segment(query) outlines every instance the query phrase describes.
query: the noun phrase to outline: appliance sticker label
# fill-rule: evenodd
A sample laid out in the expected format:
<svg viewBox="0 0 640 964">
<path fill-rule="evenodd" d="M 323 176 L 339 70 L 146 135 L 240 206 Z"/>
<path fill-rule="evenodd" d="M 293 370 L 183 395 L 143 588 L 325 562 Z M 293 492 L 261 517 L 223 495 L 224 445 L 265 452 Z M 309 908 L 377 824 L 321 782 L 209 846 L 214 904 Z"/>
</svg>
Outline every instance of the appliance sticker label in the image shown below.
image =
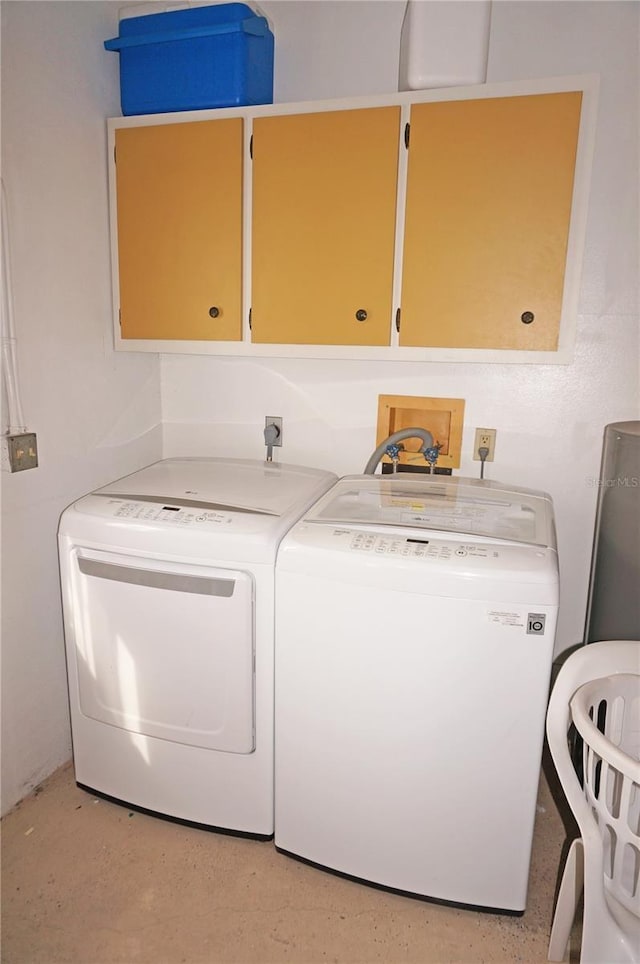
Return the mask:
<svg viewBox="0 0 640 964">
<path fill-rule="evenodd" d="M 525 624 L 525 616 L 521 613 L 510 611 L 489 610 L 488 615 L 488 619 L 490 623 L 524 628 Z"/>
<path fill-rule="evenodd" d="M 527 617 L 527 634 L 543 635 L 545 632 L 545 622 L 546 618 L 545 614 L 535 613 L 529 613 Z"/>
</svg>

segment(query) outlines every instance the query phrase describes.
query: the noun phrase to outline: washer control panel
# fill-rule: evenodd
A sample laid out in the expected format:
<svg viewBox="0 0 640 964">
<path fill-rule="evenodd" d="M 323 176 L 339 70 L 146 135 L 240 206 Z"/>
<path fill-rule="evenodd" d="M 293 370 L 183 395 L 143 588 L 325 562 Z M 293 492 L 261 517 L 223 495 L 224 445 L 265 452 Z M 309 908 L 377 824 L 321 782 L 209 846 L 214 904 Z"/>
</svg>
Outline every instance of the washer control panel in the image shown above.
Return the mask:
<svg viewBox="0 0 640 964">
<path fill-rule="evenodd" d="M 364 532 L 352 533 L 349 548 L 354 551 L 359 552 L 372 553 L 378 556 L 392 556 L 449 560 L 454 557 L 497 558 L 499 553 L 494 547 L 480 544 L 463 544 L 408 537 L 404 538 L 382 536 L 376 533 Z M 344 530 L 335 530 L 336 536 L 341 536 Z"/>
<path fill-rule="evenodd" d="M 364 585 L 378 585 L 385 588 L 395 587 L 404 592 L 424 592 L 427 584 L 430 592 L 447 595 L 458 591 L 456 579 L 465 579 L 465 596 L 487 592 L 486 579 L 491 579 L 496 596 L 506 601 L 504 585 L 518 583 L 553 585 L 549 598 L 557 598 L 557 558 L 554 549 L 496 540 L 447 537 L 447 533 L 348 526 L 301 521 L 285 536 L 279 550 L 278 563 L 279 570 L 311 573 L 323 579 L 343 579 Z"/>
</svg>

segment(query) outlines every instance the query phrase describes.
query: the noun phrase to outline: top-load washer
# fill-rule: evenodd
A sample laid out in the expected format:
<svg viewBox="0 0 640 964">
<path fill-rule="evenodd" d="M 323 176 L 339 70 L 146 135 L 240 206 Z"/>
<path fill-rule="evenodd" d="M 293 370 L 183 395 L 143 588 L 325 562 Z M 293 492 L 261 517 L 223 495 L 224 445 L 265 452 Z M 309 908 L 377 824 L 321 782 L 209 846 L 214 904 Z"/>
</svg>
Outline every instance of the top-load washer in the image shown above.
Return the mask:
<svg viewBox="0 0 640 964">
<path fill-rule="evenodd" d="M 163 460 L 82 498 L 63 512 L 58 530 L 75 774 L 79 786 L 134 806 L 185 821 L 260 837 L 273 836 L 273 700 L 274 566 L 278 544 L 289 527 L 337 477 L 326 471 L 249 459 L 182 459 Z"/>
<path fill-rule="evenodd" d="M 546 494 L 482 480 L 405 475 L 345 477 L 329 490 L 289 532 L 280 545 L 276 570 L 276 848 L 351 877 L 414 895 L 515 913 L 524 911 L 558 603 L 558 572 L 552 502 Z"/>
</svg>

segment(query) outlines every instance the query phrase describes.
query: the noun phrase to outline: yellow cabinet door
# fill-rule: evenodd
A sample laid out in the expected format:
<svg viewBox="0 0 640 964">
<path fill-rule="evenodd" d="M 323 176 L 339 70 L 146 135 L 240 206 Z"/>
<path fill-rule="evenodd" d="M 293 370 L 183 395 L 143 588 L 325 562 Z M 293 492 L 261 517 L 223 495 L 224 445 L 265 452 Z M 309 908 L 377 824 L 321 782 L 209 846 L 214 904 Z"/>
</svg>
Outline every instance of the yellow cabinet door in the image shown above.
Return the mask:
<svg viewBox="0 0 640 964">
<path fill-rule="evenodd" d="M 557 348 L 581 106 L 581 91 L 460 101 L 413 104 L 411 118 L 402 284 L 400 344 L 406 346 L 500 349 L 553 350 Z"/>
<path fill-rule="evenodd" d="M 360 345 L 389 345 L 391 320 L 400 107 L 394 106 L 255 118 L 253 130 L 252 289 L 251 318 L 253 343 Z"/>
<path fill-rule="evenodd" d="M 201 122 L 192 122 L 117 129 L 116 134 L 116 174 L 118 261 L 121 333 L 124 339 L 165 339 L 240 340 L 242 336 L 242 157 L 243 123 L 241 117 Z"/>
</svg>

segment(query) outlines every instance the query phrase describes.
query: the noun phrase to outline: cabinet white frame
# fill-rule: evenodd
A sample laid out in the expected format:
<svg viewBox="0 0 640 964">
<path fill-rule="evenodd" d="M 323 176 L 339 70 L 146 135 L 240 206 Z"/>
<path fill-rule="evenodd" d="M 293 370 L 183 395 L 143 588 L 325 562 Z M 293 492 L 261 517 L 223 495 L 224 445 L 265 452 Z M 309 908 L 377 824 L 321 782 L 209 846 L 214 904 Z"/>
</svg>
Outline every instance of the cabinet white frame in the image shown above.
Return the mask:
<svg viewBox="0 0 640 964">
<path fill-rule="evenodd" d="M 598 76 L 587 74 L 543 79 L 416 91 L 354 98 L 122 117 L 108 119 L 108 147 L 114 339 L 116 350 L 249 357 L 284 357 L 486 363 L 569 364 L 573 359 L 596 123 Z M 392 313 L 389 346 L 362 346 L 275 344 L 252 343 L 249 319 L 251 288 L 252 161 L 249 153 L 254 117 L 399 105 L 401 109 L 401 132 L 409 118 L 411 105 L 416 103 L 553 93 L 567 91 L 583 91 L 558 344 L 556 351 L 536 351 L 497 349 L 403 347 L 399 345 L 395 322 L 396 312 L 401 304 L 402 263 L 408 153 L 400 136 L 398 148 L 398 184 Z M 120 128 L 183 123 L 241 116 L 244 120 L 243 256 L 242 341 L 122 339 L 119 320 L 118 236 L 116 201 L 115 133 Z"/>
</svg>

